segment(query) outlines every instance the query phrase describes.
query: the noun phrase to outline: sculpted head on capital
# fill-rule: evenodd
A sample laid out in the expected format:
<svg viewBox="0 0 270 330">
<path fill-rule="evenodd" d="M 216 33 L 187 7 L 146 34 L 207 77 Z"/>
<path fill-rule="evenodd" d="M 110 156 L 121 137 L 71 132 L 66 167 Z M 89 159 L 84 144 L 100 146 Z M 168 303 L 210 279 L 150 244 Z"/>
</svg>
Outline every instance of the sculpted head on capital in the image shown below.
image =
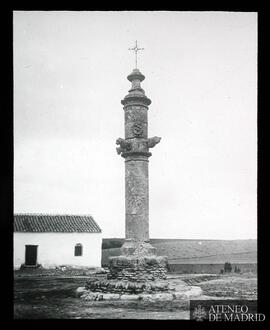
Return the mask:
<svg viewBox="0 0 270 330">
<path fill-rule="evenodd" d="M 154 146 L 160 142 L 161 138 L 161 137 L 154 136 L 154 137 L 148 139 L 148 146 L 149 148 L 153 148 Z"/>
</svg>

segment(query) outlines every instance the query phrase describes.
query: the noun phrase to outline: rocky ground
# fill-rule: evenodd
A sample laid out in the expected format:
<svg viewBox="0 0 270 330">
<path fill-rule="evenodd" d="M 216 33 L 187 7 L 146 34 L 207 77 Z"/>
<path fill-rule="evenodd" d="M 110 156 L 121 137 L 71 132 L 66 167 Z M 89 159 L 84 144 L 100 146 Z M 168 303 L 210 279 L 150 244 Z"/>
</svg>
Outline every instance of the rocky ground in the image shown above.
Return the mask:
<svg viewBox="0 0 270 330">
<path fill-rule="evenodd" d="M 106 269 L 102 268 L 74 268 L 63 266 L 53 268 L 49 269 L 41 268 L 22 268 L 14 271 L 14 274 L 15 278 L 26 277 L 40 277 L 55 276 L 59 277 L 76 276 L 91 276 L 95 274 L 106 274 Z"/>
<path fill-rule="evenodd" d="M 184 299 L 167 301 L 135 300 L 137 301 L 124 300 L 106 301 L 108 300 L 92 301 L 82 299 L 76 295 L 76 289 L 83 286 L 91 276 L 105 278 L 106 274 L 94 274 L 94 270 L 69 270 L 65 269 L 61 270 L 60 269 L 48 271 L 38 270 L 32 271 L 30 270 L 16 271 L 14 278 L 14 317 L 18 319 L 38 319 L 42 318 L 79 319 L 150 319 L 189 319 L 188 300 Z M 232 274 L 228 275 L 198 274 L 169 274 L 169 280 L 172 285 L 183 285 L 183 282 L 194 287 L 201 287 L 203 294 L 199 299 L 218 299 L 222 298 L 231 299 L 256 299 L 257 295 L 257 279 L 255 274 Z"/>
</svg>

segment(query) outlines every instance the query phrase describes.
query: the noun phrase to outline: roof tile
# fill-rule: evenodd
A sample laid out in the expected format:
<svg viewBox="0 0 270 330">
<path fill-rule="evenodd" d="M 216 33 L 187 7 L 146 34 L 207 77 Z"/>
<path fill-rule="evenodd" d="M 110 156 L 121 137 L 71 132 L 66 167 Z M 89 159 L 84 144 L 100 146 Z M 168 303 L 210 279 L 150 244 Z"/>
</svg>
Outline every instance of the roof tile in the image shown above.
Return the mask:
<svg viewBox="0 0 270 330">
<path fill-rule="evenodd" d="M 60 215 L 38 214 L 14 214 L 14 232 L 83 232 L 100 233 L 101 229 L 95 221 L 92 216 L 88 215 Z"/>
</svg>

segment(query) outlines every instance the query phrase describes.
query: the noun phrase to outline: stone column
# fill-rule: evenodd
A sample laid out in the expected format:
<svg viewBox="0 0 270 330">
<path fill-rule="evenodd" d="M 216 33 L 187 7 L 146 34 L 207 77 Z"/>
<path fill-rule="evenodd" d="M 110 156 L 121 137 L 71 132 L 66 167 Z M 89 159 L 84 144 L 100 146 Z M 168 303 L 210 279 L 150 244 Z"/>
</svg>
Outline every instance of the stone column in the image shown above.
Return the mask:
<svg viewBox="0 0 270 330">
<path fill-rule="evenodd" d="M 149 244 L 149 198 L 148 175 L 148 159 L 151 155 L 148 149 L 154 147 L 162 138 L 156 137 L 148 139 L 148 107 L 151 103 L 150 99 L 146 97 L 145 93 L 140 84 L 145 78 L 138 69 L 134 69 L 132 73 L 127 78 L 132 84 L 129 94 L 120 102 L 124 105 L 125 121 L 125 139 L 120 138 L 115 142 L 121 146 L 117 148 L 117 152 L 125 159 L 125 210 L 126 240 L 122 248 L 122 253 L 129 255 L 134 254 L 134 252 L 139 246 L 144 249 L 145 254 L 153 254 L 156 250 Z"/>
<path fill-rule="evenodd" d="M 151 155 L 148 148 L 152 148 L 161 141 L 159 137 L 148 138 L 148 107 L 152 101 L 145 96 L 145 93 L 140 84 L 145 78 L 138 69 L 134 69 L 132 73 L 127 77 L 132 84 L 129 94 L 120 102 L 124 105 L 125 123 L 125 139 L 121 138 L 117 139 L 116 144 L 120 146 L 116 148 L 117 152 L 125 159 L 125 224 L 126 234 L 125 241 L 121 249 L 121 256 L 109 257 L 109 267 L 110 271 L 107 276 L 108 279 L 114 279 L 137 282 L 153 281 L 157 279 L 165 279 L 168 265 L 168 259 L 164 256 L 157 256 L 155 248 L 150 244 L 149 237 L 149 198 L 148 175 L 148 160 Z"/>
<path fill-rule="evenodd" d="M 145 241 L 149 240 L 149 205 L 148 182 L 148 162 L 147 158 L 143 159 L 139 159 L 127 157 L 125 164 L 125 206 L 126 212 L 125 216 L 126 226 L 126 239 L 133 239 L 136 241 Z"/>
</svg>

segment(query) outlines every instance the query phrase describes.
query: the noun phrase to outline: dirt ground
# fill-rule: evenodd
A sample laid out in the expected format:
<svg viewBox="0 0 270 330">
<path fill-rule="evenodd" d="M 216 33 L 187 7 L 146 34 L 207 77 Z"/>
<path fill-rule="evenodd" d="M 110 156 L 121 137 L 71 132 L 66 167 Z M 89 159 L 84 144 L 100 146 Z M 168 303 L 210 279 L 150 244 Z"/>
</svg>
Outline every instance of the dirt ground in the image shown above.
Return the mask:
<svg viewBox="0 0 270 330">
<path fill-rule="evenodd" d="M 63 274 L 51 275 L 39 273 L 35 273 L 15 272 L 14 281 L 14 318 L 17 319 L 119 319 L 189 319 L 188 301 L 155 302 L 137 301 L 86 301 L 75 296 L 75 289 L 80 286 L 84 286 L 85 282 L 91 275 L 82 275 L 78 272 L 74 275 Z M 169 277 L 172 281 L 184 280 L 187 284 L 200 286 L 203 290 L 205 299 L 219 298 L 223 297 L 227 298 L 242 299 L 257 299 L 257 281 L 256 274 L 240 274 L 223 275 L 187 274 L 183 275 L 177 274 L 170 274 Z M 106 275 L 98 275 L 103 278 Z"/>
</svg>

